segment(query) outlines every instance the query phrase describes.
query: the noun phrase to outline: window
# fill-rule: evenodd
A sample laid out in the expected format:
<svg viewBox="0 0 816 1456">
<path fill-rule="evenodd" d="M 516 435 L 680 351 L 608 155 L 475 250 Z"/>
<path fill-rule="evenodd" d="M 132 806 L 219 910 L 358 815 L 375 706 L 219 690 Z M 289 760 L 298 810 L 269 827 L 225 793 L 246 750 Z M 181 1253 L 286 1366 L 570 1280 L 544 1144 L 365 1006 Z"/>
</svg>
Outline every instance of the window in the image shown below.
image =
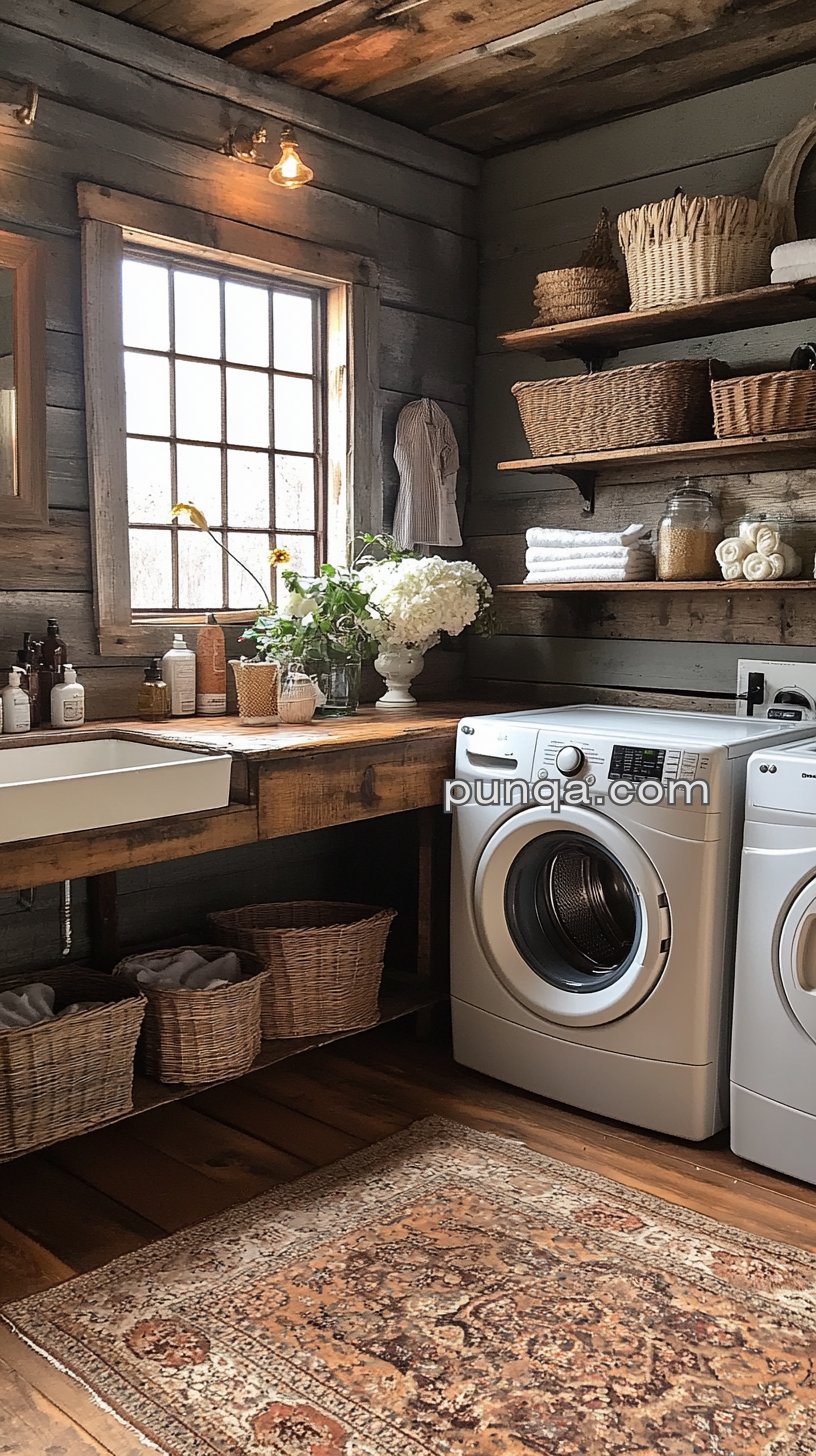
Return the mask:
<svg viewBox="0 0 816 1456">
<path fill-rule="evenodd" d="M 349 541 L 360 532 L 380 529 L 382 514 L 381 415 L 377 370 L 379 297 L 372 260 L 237 222 L 80 183 L 86 399 L 96 613 L 101 653 L 140 656 L 161 650 L 168 620 L 200 622 L 209 611 L 249 621 L 258 607 L 260 591 L 245 565 L 273 596 L 275 582 L 267 560 L 271 546 L 286 546 L 297 569 L 311 575 L 323 561 L 344 561 Z M 171 519 L 172 506 L 183 501 L 196 505 L 236 560 L 229 560 L 205 532 Z"/>
<path fill-rule="evenodd" d="M 256 609 L 260 597 L 256 577 L 272 597 L 275 583 L 267 561 L 271 546 L 288 547 L 294 568 L 313 575 L 325 558 L 325 293 L 235 272 L 206 268 L 137 251 L 126 253 L 122 268 L 129 547 L 133 613 Z M 171 523 L 171 507 L 179 501 L 195 503 L 232 556 L 218 550 L 211 539 L 191 525 Z"/>
</svg>

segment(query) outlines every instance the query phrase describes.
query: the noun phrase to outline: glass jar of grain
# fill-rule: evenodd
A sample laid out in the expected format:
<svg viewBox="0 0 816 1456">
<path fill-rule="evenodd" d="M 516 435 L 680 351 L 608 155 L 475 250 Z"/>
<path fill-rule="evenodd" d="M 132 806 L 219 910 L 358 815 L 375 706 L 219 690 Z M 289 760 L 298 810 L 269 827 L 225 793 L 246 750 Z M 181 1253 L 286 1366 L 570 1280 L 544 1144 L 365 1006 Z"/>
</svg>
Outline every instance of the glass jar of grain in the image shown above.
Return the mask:
<svg viewBox="0 0 816 1456">
<path fill-rule="evenodd" d="M 658 527 L 656 571 L 659 580 L 689 581 L 715 579 L 719 574 L 714 550 L 723 537 L 722 518 L 712 494 L 687 482 L 670 495 Z"/>
</svg>

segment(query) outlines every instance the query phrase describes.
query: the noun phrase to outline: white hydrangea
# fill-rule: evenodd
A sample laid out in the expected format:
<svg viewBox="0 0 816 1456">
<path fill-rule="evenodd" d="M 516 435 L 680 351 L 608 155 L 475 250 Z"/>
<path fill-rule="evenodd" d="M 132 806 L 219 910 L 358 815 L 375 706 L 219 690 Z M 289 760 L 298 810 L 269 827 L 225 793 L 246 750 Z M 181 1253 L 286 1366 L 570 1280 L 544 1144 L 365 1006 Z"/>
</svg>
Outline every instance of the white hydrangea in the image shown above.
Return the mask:
<svg viewBox="0 0 816 1456">
<path fill-rule="evenodd" d="M 371 634 L 378 642 L 389 645 L 414 647 L 424 652 L 437 643 L 442 632 L 455 637 L 476 620 L 483 602 L 490 597 L 491 591 L 484 577 L 472 563 L 464 561 L 449 561 L 437 556 L 371 563 L 361 571 L 361 584 L 370 597 L 370 604 L 383 614 L 382 618 L 372 617 Z"/>
</svg>

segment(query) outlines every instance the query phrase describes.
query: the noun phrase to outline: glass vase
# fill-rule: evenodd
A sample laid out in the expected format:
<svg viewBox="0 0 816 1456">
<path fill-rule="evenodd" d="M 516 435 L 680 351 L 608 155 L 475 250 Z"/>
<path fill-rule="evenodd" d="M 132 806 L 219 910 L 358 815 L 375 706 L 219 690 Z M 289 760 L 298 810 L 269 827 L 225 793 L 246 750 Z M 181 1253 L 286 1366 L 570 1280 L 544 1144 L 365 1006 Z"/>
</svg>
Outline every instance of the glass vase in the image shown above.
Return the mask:
<svg viewBox="0 0 816 1456">
<path fill-rule="evenodd" d="M 319 658 L 311 658 L 303 662 L 305 671 L 316 679 L 319 687 L 326 697 L 325 703 L 316 710 L 315 717 L 326 718 L 354 715 L 359 706 L 361 675 L 361 656 L 336 651 Z"/>
</svg>

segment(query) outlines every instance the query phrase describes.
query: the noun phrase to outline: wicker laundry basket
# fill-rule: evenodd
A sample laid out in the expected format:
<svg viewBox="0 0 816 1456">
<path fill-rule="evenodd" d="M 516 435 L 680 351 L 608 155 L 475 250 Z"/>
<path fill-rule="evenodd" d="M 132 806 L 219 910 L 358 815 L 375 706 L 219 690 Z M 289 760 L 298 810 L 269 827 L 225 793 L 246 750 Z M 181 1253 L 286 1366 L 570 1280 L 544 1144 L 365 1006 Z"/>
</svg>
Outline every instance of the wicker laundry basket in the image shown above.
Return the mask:
<svg viewBox="0 0 816 1456">
<path fill-rule="evenodd" d="M 712 414 L 709 360 L 672 360 L 570 377 L 518 383 L 512 387 L 533 457 L 594 452 L 609 449 L 621 449 L 710 437 L 712 432 Z"/>
<path fill-rule="evenodd" d="M 242 659 L 229 661 L 235 677 L 240 720 L 249 725 L 271 725 L 279 722 L 279 687 L 280 671 L 277 663 Z"/>
<path fill-rule="evenodd" d="M 629 293 L 626 279 L 614 256 L 611 233 L 612 223 L 608 211 L 603 209 L 590 242 L 574 266 L 545 272 L 538 275 L 534 291 L 535 325 L 544 325 L 572 321 L 619 312 L 629 307 Z"/>
<path fill-rule="evenodd" d="M 770 277 L 770 255 L 784 228 L 783 210 L 767 202 L 740 196 L 688 197 L 681 193 L 673 197 L 624 212 L 618 218 L 619 239 L 625 258 L 633 310 L 661 307 L 741 291 L 767 283 Z"/>
<path fill-rule="evenodd" d="M 135 1049 L 146 1006 L 143 996 L 106 976 L 76 966 L 37 973 L 36 977 L 2 979 L 0 990 L 10 990 L 35 981 L 54 987 L 56 1011 L 78 1001 L 101 1001 L 105 1005 L 12 1030 L 0 1030 L 0 1159 L 52 1144 L 94 1128 L 131 1111 Z"/>
<path fill-rule="evenodd" d="M 740 437 L 816 430 L 816 372 L 809 370 L 789 370 L 711 381 L 715 432 L 718 438 Z"/>
<path fill-rule="evenodd" d="M 254 906 L 209 916 L 218 936 L 257 955 L 270 973 L 263 982 L 261 997 L 261 1030 L 265 1038 L 299 1037 L 370 1027 L 379 1020 L 378 997 L 388 933 L 396 911 L 343 902 L 297 901 Z"/>
<path fill-rule="evenodd" d="M 134 965 L 141 958 L 134 955 L 119 963 L 112 974 L 120 983 L 137 986 L 147 1000 L 142 1043 L 145 1073 L 165 1084 L 195 1085 L 239 1076 L 246 1072 L 257 1057 L 261 1043 L 261 994 L 265 973 L 261 961 L 246 951 L 238 951 L 244 979 L 226 986 L 209 989 L 144 986 L 135 980 Z M 206 945 L 145 952 L 144 960 L 154 965 L 158 959 L 169 963 L 178 958 L 183 949 L 192 949 L 205 960 L 214 961 L 226 954 L 230 947 Z"/>
</svg>

